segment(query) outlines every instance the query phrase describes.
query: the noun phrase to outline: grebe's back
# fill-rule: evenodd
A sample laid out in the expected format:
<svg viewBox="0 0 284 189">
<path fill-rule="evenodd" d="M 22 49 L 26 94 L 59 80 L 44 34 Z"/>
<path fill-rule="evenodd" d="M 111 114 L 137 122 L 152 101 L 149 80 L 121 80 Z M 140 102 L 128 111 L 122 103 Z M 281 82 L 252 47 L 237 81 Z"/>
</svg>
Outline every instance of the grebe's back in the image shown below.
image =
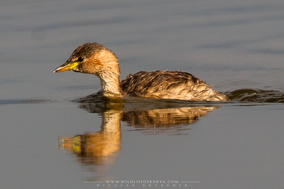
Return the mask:
<svg viewBox="0 0 284 189">
<path fill-rule="evenodd" d="M 208 85 L 203 81 L 199 79 L 191 74 L 186 72 L 176 71 L 155 71 L 151 72 L 141 71 L 140 72 L 133 74 L 128 75 L 126 78 L 121 81 L 120 86 L 123 96 L 134 96 L 146 98 L 176 99 L 184 100 L 203 101 L 229 101 L 228 97 L 214 90 Z"/>
</svg>

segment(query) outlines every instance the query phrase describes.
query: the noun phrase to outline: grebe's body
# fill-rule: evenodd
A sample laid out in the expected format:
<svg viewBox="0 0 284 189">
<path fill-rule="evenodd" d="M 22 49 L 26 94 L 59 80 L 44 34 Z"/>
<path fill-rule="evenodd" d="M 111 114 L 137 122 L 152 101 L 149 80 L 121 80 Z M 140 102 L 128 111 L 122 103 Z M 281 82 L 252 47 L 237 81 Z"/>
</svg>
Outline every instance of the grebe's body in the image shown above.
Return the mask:
<svg viewBox="0 0 284 189">
<path fill-rule="evenodd" d="M 61 72 L 70 70 L 88 74 L 93 74 L 99 77 L 101 82 L 101 89 L 99 93 L 105 96 L 116 96 L 120 97 L 125 96 L 133 96 L 145 98 L 176 99 L 198 101 L 227 101 L 229 100 L 227 96 L 214 90 L 203 81 L 188 73 L 179 71 L 157 71 L 149 72 L 141 71 L 135 74 L 130 74 L 119 83 L 119 77 L 120 73 L 118 59 L 113 52 L 102 45 L 97 43 L 85 43 L 75 49 L 69 58 L 64 64 L 57 68 L 54 72 Z"/>
</svg>

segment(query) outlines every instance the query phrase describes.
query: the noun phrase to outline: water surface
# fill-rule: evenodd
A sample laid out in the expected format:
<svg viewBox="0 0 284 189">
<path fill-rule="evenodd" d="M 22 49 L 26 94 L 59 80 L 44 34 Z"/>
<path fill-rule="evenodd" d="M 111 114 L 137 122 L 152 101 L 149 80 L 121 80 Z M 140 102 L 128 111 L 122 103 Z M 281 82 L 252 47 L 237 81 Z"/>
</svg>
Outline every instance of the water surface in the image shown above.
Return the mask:
<svg viewBox="0 0 284 189">
<path fill-rule="evenodd" d="M 0 59 L 1 63 L 0 80 L 1 143 L 0 174 L 0 188 L 118 188 L 112 183 L 108 185 L 107 181 L 116 181 L 125 188 L 128 181 L 142 181 L 147 183 L 134 183 L 133 188 L 166 188 L 168 183 L 173 188 L 279 188 L 283 186 L 284 161 L 283 118 L 283 60 L 284 44 L 283 1 L 278 0 L 266 1 L 262 0 L 230 1 L 219 0 L 183 1 L 166 1 L 162 0 L 133 2 L 128 0 L 119 1 L 75 1 L 71 0 L 53 1 L 30 0 L 26 1 L 2 1 L 0 9 L 1 29 Z M 115 52 L 119 59 L 121 70 L 121 79 L 127 75 L 142 70 L 180 70 L 189 72 L 205 81 L 215 89 L 226 93 L 233 101 L 222 103 L 177 101 L 129 98 L 112 100 L 102 99 L 92 94 L 100 89 L 99 80 L 94 76 L 69 72 L 58 74 L 52 73 L 55 68 L 64 63 L 75 48 L 86 42 L 100 42 Z"/>
</svg>

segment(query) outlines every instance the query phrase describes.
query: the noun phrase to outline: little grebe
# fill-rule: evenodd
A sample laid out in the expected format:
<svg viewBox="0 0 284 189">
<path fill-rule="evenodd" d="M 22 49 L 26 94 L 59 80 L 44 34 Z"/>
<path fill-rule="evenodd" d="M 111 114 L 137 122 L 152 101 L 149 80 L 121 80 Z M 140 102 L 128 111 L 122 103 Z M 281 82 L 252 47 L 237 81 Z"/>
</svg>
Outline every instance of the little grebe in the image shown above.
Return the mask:
<svg viewBox="0 0 284 189">
<path fill-rule="evenodd" d="M 69 58 L 65 63 L 54 70 L 54 73 L 58 72 L 62 72 L 70 70 L 88 74 L 93 74 L 100 78 L 101 88 L 99 93 L 105 96 L 112 97 L 132 96 L 146 98 L 174 99 L 198 101 L 227 101 L 229 100 L 227 96 L 214 90 L 203 81 L 186 72 L 176 71 L 155 71 L 151 72 L 141 71 L 137 73 L 128 75 L 125 79 L 119 82 L 120 71 L 119 66 L 118 59 L 114 53 L 109 49 L 98 43 L 85 43 L 75 49 Z"/>
</svg>

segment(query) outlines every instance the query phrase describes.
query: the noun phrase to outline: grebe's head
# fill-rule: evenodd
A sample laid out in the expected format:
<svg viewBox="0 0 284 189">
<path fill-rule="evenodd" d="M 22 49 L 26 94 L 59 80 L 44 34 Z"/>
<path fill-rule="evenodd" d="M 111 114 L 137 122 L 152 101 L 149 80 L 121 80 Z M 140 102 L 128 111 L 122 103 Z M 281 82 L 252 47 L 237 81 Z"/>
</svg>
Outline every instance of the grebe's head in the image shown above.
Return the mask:
<svg viewBox="0 0 284 189">
<path fill-rule="evenodd" d="M 54 73 L 68 71 L 72 71 L 84 73 L 89 74 L 93 74 L 97 75 L 99 72 L 104 71 L 109 71 L 114 72 L 119 74 L 118 61 L 117 63 L 118 59 L 116 56 L 113 52 L 102 45 L 98 43 L 85 43 L 75 49 L 66 62 L 54 70 Z"/>
</svg>

